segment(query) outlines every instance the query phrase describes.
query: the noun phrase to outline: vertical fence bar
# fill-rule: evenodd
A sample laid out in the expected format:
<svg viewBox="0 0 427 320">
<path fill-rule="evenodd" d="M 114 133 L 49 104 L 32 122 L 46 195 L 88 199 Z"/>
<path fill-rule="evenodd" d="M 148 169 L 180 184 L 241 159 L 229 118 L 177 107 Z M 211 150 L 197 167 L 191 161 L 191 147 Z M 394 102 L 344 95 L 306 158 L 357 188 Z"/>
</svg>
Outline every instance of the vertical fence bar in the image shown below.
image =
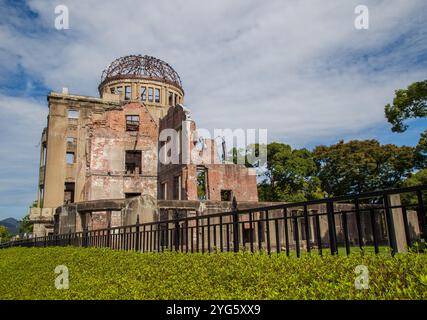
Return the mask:
<svg viewBox="0 0 427 320">
<path fill-rule="evenodd" d="M 239 219 L 237 209 L 237 202 L 235 197 L 233 197 L 232 205 L 233 225 L 233 248 L 234 252 L 238 252 L 239 250 L 239 227 L 238 229 Z"/>
<path fill-rule="evenodd" d="M 411 247 L 412 244 L 410 235 L 408 219 L 407 214 L 407 210 L 405 206 L 402 206 L 402 216 L 403 218 L 405 235 L 407 247 Z"/>
<path fill-rule="evenodd" d="M 220 251 L 223 252 L 223 225 L 222 214 L 219 218 L 220 224 Z"/>
<path fill-rule="evenodd" d="M 390 248 L 392 249 L 391 254 L 393 255 L 398 252 L 395 234 L 395 228 L 392 216 L 392 212 L 390 206 L 389 196 L 385 193 L 382 198 L 383 198 L 384 208 L 386 216 L 387 226 L 388 235 Z"/>
<path fill-rule="evenodd" d="M 227 252 L 230 252 L 230 226 L 228 222 L 226 225 L 226 234 L 227 248 Z"/>
<path fill-rule="evenodd" d="M 307 248 L 307 252 L 310 252 L 311 250 L 310 237 L 310 228 L 309 221 L 307 204 L 304 204 L 303 209 L 305 224 L 306 243 Z"/>
<path fill-rule="evenodd" d="M 208 253 L 212 252 L 211 251 L 211 233 L 210 229 L 211 229 L 210 219 L 208 216 L 207 221 L 207 232 L 208 248 Z"/>
<path fill-rule="evenodd" d="M 267 209 L 265 212 L 266 234 L 267 238 L 267 251 L 269 255 L 271 252 L 270 234 L 270 229 L 269 212 Z"/>
<path fill-rule="evenodd" d="M 139 214 L 137 214 L 136 226 L 135 243 L 135 251 L 137 251 L 137 253 L 140 249 L 140 223 Z"/>
<path fill-rule="evenodd" d="M 199 252 L 199 217 L 197 214 L 196 219 L 196 252 Z"/>
<path fill-rule="evenodd" d="M 288 257 L 290 253 L 289 242 L 288 219 L 288 215 L 287 208 L 284 208 L 283 211 L 284 219 L 285 237 L 286 254 Z"/>
<path fill-rule="evenodd" d="M 251 252 L 254 252 L 254 243 L 253 245 L 254 239 L 254 234 L 253 217 L 253 213 L 251 210 L 249 213 L 250 232 L 250 248 Z"/>
<path fill-rule="evenodd" d="M 273 220 L 275 221 L 275 230 L 276 246 L 276 253 L 280 253 L 280 242 L 279 231 L 279 227 L 278 220 L 277 219 Z"/>
<path fill-rule="evenodd" d="M 322 242 L 321 237 L 320 220 L 319 215 L 320 214 L 316 213 L 315 218 L 316 230 L 316 234 L 318 250 L 320 256 L 322 256 Z"/>
<path fill-rule="evenodd" d="M 334 255 L 338 253 L 337 248 L 337 241 L 336 234 L 335 219 L 334 210 L 332 201 L 328 201 L 327 204 L 328 227 L 329 234 L 330 246 L 331 254 Z"/>
<path fill-rule="evenodd" d="M 180 232 L 179 215 L 178 211 L 175 211 L 175 251 L 179 251 Z"/>
<path fill-rule="evenodd" d="M 361 216 L 360 207 L 359 198 L 355 198 L 355 209 L 356 225 L 358 237 L 359 247 L 362 251 L 364 244 L 364 242 L 362 234 L 361 220 Z"/>
<path fill-rule="evenodd" d="M 424 205 L 423 198 L 422 190 L 417 190 L 417 194 L 418 208 L 417 213 L 418 211 L 418 218 L 421 225 L 422 233 L 422 239 L 424 239 L 427 243 L 427 231 L 426 214 Z"/>
<path fill-rule="evenodd" d="M 296 246 L 296 249 L 297 257 L 300 257 L 300 250 L 299 233 L 298 221 L 298 217 L 296 214 L 294 217 L 294 234 Z"/>
<path fill-rule="evenodd" d="M 350 248 L 349 235 L 348 231 L 347 216 L 346 212 L 343 212 L 342 215 L 342 221 L 344 233 L 345 242 L 346 250 L 346 254 L 349 255 L 350 253 Z"/>
<path fill-rule="evenodd" d="M 370 214 L 371 226 L 373 238 L 374 246 L 375 253 L 378 254 L 379 252 L 378 240 L 377 236 L 376 225 L 375 212 L 374 208 L 371 208 L 369 211 Z"/>
</svg>

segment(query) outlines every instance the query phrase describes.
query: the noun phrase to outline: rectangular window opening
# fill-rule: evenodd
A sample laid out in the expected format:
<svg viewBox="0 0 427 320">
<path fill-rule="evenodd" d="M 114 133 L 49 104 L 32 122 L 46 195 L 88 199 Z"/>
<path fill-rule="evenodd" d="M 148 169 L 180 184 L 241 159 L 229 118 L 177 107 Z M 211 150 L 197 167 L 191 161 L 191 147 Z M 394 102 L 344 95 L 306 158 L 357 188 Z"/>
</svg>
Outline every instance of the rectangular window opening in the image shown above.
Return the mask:
<svg viewBox="0 0 427 320">
<path fill-rule="evenodd" d="M 131 198 L 137 197 L 141 196 L 141 193 L 125 193 L 125 197 L 126 199 Z"/>
<path fill-rule="evenodd" d="M 125 158 L 125 169 L 126 173 L 130 173 L 131 174 L 135 173 L 140 174 L 142 173 L 141 166 L 142 154 L 141 150 L 132 150 L 130 151 L 126 151 Z"/>
<path fill-rule="evenodd" d="M 139 122 L 140 124 L 139 116 L 137 115 L 126 115 L 126 131 L 139 131 Z"/>
<path fill-rule="evenodd" d="M 207 200 L 207 172 L 206 168 L 202 167 L 198 167 L 200 168 L 197 168 L 197 191 L 198 199 L 201 200 Z"/>
<path fill-rule="evenodd" d="M 153 88 L 149 87 L 148 90 L 148 100 L 149 102 L 153 102 Z"/>
<path fill-rule="evenodd" d="M 174 177 L 174 199 L 177 200 L 181 200 L 181 175 Z"/>
<path fill-rule="evenodd" d="M 221 190 L 221 201 L 232 201 L 232 191 L 230 190 Z"/>
<path fill-rule="evenodd" d="M 160 198 L 164 200 L 167 200 L 167 183 L 165 182 L 163 183 L 161 183 L 160 193 Z"/>
<path fill-rule="evenodd" d="M 156 88 L 155 91 L 155 101 L 156 103 L 160 103 L 160 89 Z"/>
<path fill-rule="evenodd" d="M 146 101 L 146 88 L 147 87 L 143 86 L 141 88 L 141 95 L 140 93 L 141 99 L 142 101 Z"/>
<path fill-rule="evenodd" d="M 64 190 L 64 204 L 74 203 L 74 197 L 75 183 L 65 183 Z"/>
<path fill-rule="evenodd" d="M 75 156 L 74 152 L 67 152 L 66 154 L 66 158 L 67 164 L 74 164 L 75 160 Z"/>
<path fill-rule="evenodd" d="M 68 110 L 68 118 L 71 119 L 78 119 L 79 117 L 79 111 L 77 110 Z"/>
<path fill-rule="evenodd" d="M 171 92 L 169 92 L 168 101 L 169 99 L 169 105 L 172 106 L 173 106 L 173 93 Z"/>
<path fill-rule="evenodd" d="M 125 100 L 131 100 L 131 92 L 132 94 L 131 86 L 125 86 Z"/>
</svg>

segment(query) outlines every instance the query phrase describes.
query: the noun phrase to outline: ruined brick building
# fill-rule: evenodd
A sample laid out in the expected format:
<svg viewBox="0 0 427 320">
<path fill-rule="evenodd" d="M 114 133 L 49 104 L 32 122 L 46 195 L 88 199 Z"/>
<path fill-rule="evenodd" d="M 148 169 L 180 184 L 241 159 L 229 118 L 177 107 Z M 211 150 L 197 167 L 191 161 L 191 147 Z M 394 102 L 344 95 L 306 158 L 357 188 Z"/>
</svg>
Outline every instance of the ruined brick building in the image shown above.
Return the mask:
<svg viewBox="0 0 427 320">
<path fill-rule="evenodd" d="M 106 204 L 116 201 L 122 201 L 140 196 L 156 204 L 158 200 L 217 201 L 230 201 L 233 195 L 240 201 L 258 201 L 255 173 L 242 165 L 232 164 L 219 160 L 215 140 L 204 140 L 200 148 L 194 141 L 195 123 L 191 118 L 190 111 L 184 107 L 184 92 L 179 75 L 169 64 L 154 57 L 138 55 L 119 58 L 110 64 L 104 71 L 98 88 L 100 97 L 90 97 L 71 94 L 65 88 L 62 93 L 51 92 L 47 97 L 49 110 L 46 128 L 42 131 L 37 204 L 30 212 L 30 218 L 34 225 L 34 234 L 38 236 L 53 232 L 55 217 L 59 220 L 62 207 L 67 206 L 67 224 L 78 231 L 83 223 L 94 228 L 106 226 L 106 222 L 118 225 L 128 222 L 123 216 L 123 209 L 114 210 Z M 158 155 L 167 141 L 159 141 L 160 132 L 165 129 L 174 129 L 178 133 L 177 150 L 180 161 L 184 154 L 190 154 L 197 148 L 201 161 L 195 164 L 190 162 L 162 163 Z M 74 217 L 70 218 L 75 207 L 80 204 L 91 203 L 99 208 L 88 215 L 74 212 Z"/>
</svg>

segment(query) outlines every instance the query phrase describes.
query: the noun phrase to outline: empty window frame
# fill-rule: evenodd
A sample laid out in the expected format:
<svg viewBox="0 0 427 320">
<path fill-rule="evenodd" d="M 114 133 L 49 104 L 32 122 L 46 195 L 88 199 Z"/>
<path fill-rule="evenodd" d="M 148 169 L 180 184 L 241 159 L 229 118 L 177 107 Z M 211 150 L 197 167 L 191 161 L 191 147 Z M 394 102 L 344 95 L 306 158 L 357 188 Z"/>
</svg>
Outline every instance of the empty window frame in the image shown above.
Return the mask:
<svg viewBox="0 0 427 320">
<path fill-rule="evenodd" d="M 115 87 L 111 87 L 110 89 L 110 93 L 112 94 L 116 94 L 116 88 Z"/>
<path fill-rule="evenodd" d="M 161 183 L 160 192 L 160 198 L 164 200 L 167 200 L 167 183 L 165 182 L 163 183 Z"/>
<path fill-rule="evenodd" d="M 154 88 L 150 87 L 148 89 L 148 100 L 149 102 L 153 102 L 153 89 Z"/>
<path fill-rule="evenodd" d="M 120 87 L 117 87 L 115 93 L 121 96 L 122 96 L 123 91 L 123 87 L 122 86 L 118 86 Z"/>
<path fill-rule="evenodd" d="M 125 95 L 124 99 L 127 100 L 131 100 L 132 94 L 131 86 L 125 86 Z"/>
<path fill-rule="evenodd" d="M 174 200 L 181 200 L 181 175 L 177 175 L 179 176 L 174 176 Z"/>
<path fill-rule="evenodd" d="M 75 160 L 75 156 L 74 152 L 67 152 L 66 155 L 66 160 L 67 164 L 74 164 Z"/>
<path fill-rule="evenodd" d="M 220 191 L 221 201 L 232 201 L 232 191 L 230 190 L 222 190 Z"/>
<path fill-rule="evenodd" d="M 125 193 L 125 197 L 126 199 L 131 198 L 137 197 L 141 196 L 141 193 Z"/>
<path fill-rule="evenodd" d="M 138 115 L 126 115 L 126 131 L 139 131 L 139 126 L 140 120 Z"/>
<path fill-rule="evenodd" d="M 73 203 L 74 201 L 74 197 L 75 183 L 65 183 L 64 190 L 64 204 Z"/>
<path fill-rule="evenodd" d="M 126 173 L 135 173 L 140 174 L 142 173 L 141 166 L 142 154 L 141 150 L 132 150 L 130 151 L 126 151 L 125 154 L 125 169 Z"/>
<path fill-rule="evenodd" d="M 141 101 L 146 101 L 147 89 L 147 87 L 143 86 L 141 86 L 141 91 L 140 95 Z"/>
<path fill-rule="evenodd" d="M 208 199 L 207 194 L 207 171 L 205 167 L 198 167 L 197 170 L 197 195 L 199 200 L 206 200 Z"/>
<path fill-rule="evenodd" d="M 174 96 L 173 92 L 169 92 L 168 98 L 169 102 L 169 106 L 173 106 L 173 94 Z"/>
<path fill-rule="evenodd" d="M 78 119 L 79 117 L 79 111 L 77 110 L 68 110 L 68 118 L 71 119 Z"/>
<path fill-rule="evenodd" d="M 75 142 L 75 138 L 73 137 L 67 137 L 67 141 L 66 139 L 67 143 L 74 144 Z"/>
<path fill-rule="evenodd" d="M 155 89 L 155 101 L 156 103 L 160 103 L 160 89 L 156 88 Z"/>
<path fill-rule="evenodd" d="M 43 143 L 42 146 L 42 154 L 41 165 L 44 166 L 46 165 L 47 155 L 47 150 L 46 143 Z"/>
</svg>

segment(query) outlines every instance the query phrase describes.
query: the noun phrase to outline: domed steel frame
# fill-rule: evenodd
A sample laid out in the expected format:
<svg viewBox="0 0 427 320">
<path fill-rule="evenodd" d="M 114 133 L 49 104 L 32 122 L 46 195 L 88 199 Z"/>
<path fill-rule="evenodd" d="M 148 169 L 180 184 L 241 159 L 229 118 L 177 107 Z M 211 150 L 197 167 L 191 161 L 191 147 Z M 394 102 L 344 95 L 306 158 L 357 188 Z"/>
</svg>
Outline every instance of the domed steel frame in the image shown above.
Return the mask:
<svg viewBox="0 0 427 320">
<path fill-rule="evenodd" d="M 151 79 L 168 83 L 177 86 L 182 90 L 182 82 L 177 72 L 167 63 L 154 57 L 145 55 L 130 55 L 128 56 L 122 57 L 115 60 L 102 72 L 101 82 L 98 88 L 100 92 L 102 87 L 109 81 L 123 79 Z"/>
</svg>

